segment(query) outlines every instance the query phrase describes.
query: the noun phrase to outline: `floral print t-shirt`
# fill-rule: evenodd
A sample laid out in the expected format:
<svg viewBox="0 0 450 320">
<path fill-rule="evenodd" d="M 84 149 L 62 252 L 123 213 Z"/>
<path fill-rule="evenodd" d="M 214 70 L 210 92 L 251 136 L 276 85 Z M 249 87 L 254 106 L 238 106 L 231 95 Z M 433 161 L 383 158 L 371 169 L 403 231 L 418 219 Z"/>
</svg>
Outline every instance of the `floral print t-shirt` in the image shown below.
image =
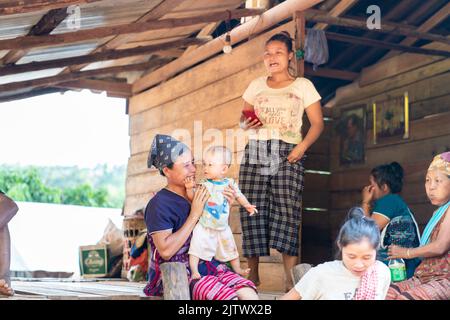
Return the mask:
<svg viewBox="0 0 450 320">
<path fill-rule="evenodd" d="M 321 97 L 310 80 L 303 78 L 297 78 L 288 86 L 281 88 L 270 88 L 267 84 L 267 76 L 263 76 L 252 81 L 246 90 L 243 95 L 243 99 L 250 104 L 254 106 L 255 113 L 264 125 L 256 133 L 250 134 L 249 138 L 257 140 L 268 140 L 273 139 L 282 140 L 287 143 L 296 144 L 302 141 L 301 129 L 304 110 L 313 103 L 319 101 Z"/>
</svg>

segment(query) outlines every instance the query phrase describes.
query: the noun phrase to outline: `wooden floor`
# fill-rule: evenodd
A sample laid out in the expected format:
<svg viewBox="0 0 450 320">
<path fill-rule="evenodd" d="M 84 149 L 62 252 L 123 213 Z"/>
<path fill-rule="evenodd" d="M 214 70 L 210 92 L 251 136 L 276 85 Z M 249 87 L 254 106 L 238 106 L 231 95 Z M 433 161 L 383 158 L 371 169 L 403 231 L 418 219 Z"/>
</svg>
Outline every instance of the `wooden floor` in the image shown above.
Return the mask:
<svg viewBox="0 0 450 320">
<path fill-rule="evenodd" d="M 6 297 L 0 296 L 0 300 L 97 300 L 161 300 L 157 297 L 148 297 L 144 295 L 143 290 L 146 284 L 145 282 L 132 282 L 122 279 L 83 279 L 79 280 L 50 278 L 13 278 L 12 283 L 12 287 L 15 291 L 14 297 Z M 282 295 L 282 292 L 259 292 L 260 300 L 272 300 Z"/>
</svg>

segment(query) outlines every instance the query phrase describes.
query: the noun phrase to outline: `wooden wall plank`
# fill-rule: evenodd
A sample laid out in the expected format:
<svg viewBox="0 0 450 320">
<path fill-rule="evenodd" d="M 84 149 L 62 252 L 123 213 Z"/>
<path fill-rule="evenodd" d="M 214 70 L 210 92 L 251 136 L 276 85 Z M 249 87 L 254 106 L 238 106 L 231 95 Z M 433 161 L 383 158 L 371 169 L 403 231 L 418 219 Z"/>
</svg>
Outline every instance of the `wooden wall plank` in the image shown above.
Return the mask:
<svg viewBox="0 0 450 320">
<path fill-rule="evenodd" d="M 263 64 L 258 63 L 242 71 L 225 78 L 218 82 L 215 82 L 193 92 L 170 101 L 137 114 L 131 114 L 130 119 L 130 134 L 136 134 L 154 128 L 160 127 L 170 123 L 182 123 L 184 119 L 188 124 L 190 119 L 202 120 L 201 111 L 210 111 L 215 107 L 226 104 L 227 102 L 239 99 L 237 103 L 241 106 L 235 110 L 236 115 L 233 119 L 238 118 L 243 104 L 242 95 L 246 88 L 252 80 L 264 73 L 265 68 Z"/>
<path fill-rule="evenodd" d="M 367 100 L 369 98 L 385 92 L 404 87 L 408 85 L 416 82 L 422 79 L 428 78 L 447 72 L 450 68 L 450 59 L 446 59 L 418 68 L 406 73 L 399 74 L 381 81 L 374 83 L 373 85 L 360 88 L 351 87 L 353 88 L 348 88 L 352 95 L 344 96 L 338 101 L 339 105 L 344 105 L 350 103 L 356 103 Z M 340 89 L 345 90 L 341 88 L 337 90 L 337 96 Z"/>
<path fill-rule="evenodd" d="M 293 31 L 293 23 L 288 23 L 277 28 L 260 36 L 256 37 L 251 41 L 234 48 L 231 54 L 218 56 L 184 72 L 178 76 L 163 83 L 156 87 L 134 96 L 130 100 L 130 114 L 134 114 L 168 102 L 176 98 L 181 97 L 209 84 L 246 69 L 255 64 L 262 61 L 262 53 L 265 42 L 271 35 L 283 30 Z"/>
</svg>

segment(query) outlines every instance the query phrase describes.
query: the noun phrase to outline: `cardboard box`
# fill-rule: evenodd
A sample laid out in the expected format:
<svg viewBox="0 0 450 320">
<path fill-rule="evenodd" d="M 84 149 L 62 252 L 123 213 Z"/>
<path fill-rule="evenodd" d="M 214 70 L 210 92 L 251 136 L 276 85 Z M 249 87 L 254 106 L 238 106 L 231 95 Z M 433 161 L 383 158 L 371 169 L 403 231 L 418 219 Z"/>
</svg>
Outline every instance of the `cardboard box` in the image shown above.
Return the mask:
<svg viewBox="0 0 450 320">
<path fill-rule="evenodd" d="M 80 272 L 82 277 L 87 278 L 105 277 L 108 273 L 108 250 L 106 245 L 92 245 L 88 246 L 80 246 L 79 252 Z"/>
</svg>

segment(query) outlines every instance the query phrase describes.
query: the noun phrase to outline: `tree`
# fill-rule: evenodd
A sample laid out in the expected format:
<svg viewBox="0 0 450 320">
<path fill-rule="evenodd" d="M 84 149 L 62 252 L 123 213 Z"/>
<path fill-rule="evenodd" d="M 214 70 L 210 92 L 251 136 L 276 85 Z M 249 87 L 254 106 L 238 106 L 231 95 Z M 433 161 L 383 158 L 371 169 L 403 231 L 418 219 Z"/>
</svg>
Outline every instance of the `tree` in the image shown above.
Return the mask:
<svg viewBox="0 0 450 320">
<path fill-rule="evenodd" d="M 124 189 L 117 186 L 119 184 L 123 186 L 123 182 L 118 181 L 117 177 L 125 171 L 119 170 L 119 175 L 115 174 L 114 168 L 111 173 L 105 167 L 103 171 L 109 175 L 108 180 L 115 180 L 116 186 L 103 184 L 92 185 L 85 180 L 93 178 L 87 169 L 79 169 L 75 167 L 46 167 L 42 168 L 30 167 L 25 168 L 17 167 L 5 167 L 0 167 L 0 190 L 4 191 L 12 198 L 17 201 L 41 202 L 46 203 L 60 203 L 76 205 L 100 207 L 122 207 L 124 197 L 124 193 L 116 190 Z M 42 177 L 42 173 L 47 176 L 52 176 L 54 180 L 46 181 Z"/>
</svg>

